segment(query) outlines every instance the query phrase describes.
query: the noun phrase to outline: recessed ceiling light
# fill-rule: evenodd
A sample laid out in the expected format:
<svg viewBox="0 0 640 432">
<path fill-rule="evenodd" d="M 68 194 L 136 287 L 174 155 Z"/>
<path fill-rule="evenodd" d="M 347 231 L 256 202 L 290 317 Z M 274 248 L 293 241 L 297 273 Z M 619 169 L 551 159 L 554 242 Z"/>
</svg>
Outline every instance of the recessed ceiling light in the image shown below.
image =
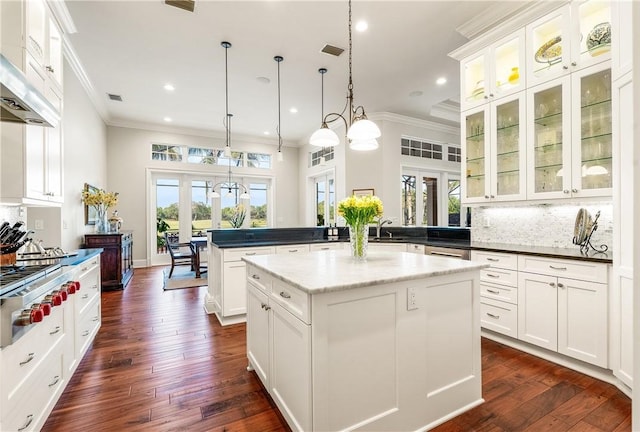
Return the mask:
<svg viewBox="0 0 640 432">
<path fill-rule="evenodd" d="M 172 84 L 168 83 L 164 85 L 164 89 L 168 91 L 174 91 L 175 89 L 175 88 Z"/>
<path fill-rule="evenodd" d="M 270 132 L 268 131 L 264 131 L 263 134 L 266 135 L 270 135 Z"/>
<path fill-rule="evenodd" d="M 164 117 L 164 119 L 162 119 L 166 122 L 172 122 L 172 118 L 168 117 Z"/>
<path fill-rule="evenodd" d="M 266 77 L 261 76 L 256 78 L 257 81 L 263 84 L 268 84 L 272 81 L 270 79 Z"/>
<path fill-rule="evenodd" d="M 418 97 L 423 95 L 423 92 L 418 90 L 414 91 L 413 91 L 410 93 L 409 94 L 410 97 Z"/>
<path fill-rule="evenodd" d="M 357 31 L 362 32 L 366 31 L 368 28 L 368 24 L 366 21 L 362 20 L 356 23 L 355 28 Z"/>
<path fill-rule="evenodd" d="M 298 112 L 298 109 L 295 107 L 291 107 L 289 111 L 294 114 Z"/>
<path fill-rule="evenodd" d="M 437 85 L 442 85 L 446 83 L 447 81 L 448 80 L 444 77 L 441 77 L 437 79 L 436 82 Z"/>
</svg>

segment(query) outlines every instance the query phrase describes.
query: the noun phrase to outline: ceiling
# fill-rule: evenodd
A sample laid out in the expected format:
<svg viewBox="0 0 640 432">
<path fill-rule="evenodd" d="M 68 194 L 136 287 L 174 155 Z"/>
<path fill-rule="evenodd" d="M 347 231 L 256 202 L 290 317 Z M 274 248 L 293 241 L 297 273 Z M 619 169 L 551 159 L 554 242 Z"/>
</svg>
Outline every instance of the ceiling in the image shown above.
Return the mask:
<svg viewBox="0 0 640 432">
<path fill-rule="evenodd" d="M 194 13 L 167 5 L 162 0 L 134 1 L 90 1 L 66 0 L 66 6 L 77 32 L 66 34 L 67 41 L 88 79 L 84 81 L 106 124 L 183 130 L 189 133 L 214 134 L 224 130 L 225 104 L 225 51 L 220 42 L 229 41 L 233 46 L 228 50 L 229 112 L 233 114 L 232 133 L 265 138 L 265 130 L 275 142 L 278 116 L 277 62 L 273 59 L 277 54 L 285 58 L 280 65 L 281 85 L 281 133 L 286 144 L 296 145 L 305 142 L 321 122 L 321 66 L 329 69 L 324 78 L 324 112 L 341 112 L 345 104 L 348 79 L 348 1 L 196 1 Z M 353 24 L 364 18 L 370 26 L 366 32 L 353 31 L 353 75 L 355 103 L 366 108 L 367 113 L 387 112 L 454 125 L 455 115 L 446 119 L 434 117 L 435 110 L 451 114 L 458 108 L 459 88 L 459 63 L 446 55 L 468 41 L 455 29 L 483 18 L 488 28 L 527 2 L 466 1 L 353 1 Z M 326 43 L 342 48 L 346 51 L 338 57 L 319 52 Z M 434 84 L 438 77 L 447 77 L 447 84 L 440 86 Z M 122 102 L 109 100 L 108 94 L 121 95 Z M 168 92 L 162 88 L 170 82 L 176 89 Z M 289 113 L 294 106 L 298 113 Z"/>
</svg>

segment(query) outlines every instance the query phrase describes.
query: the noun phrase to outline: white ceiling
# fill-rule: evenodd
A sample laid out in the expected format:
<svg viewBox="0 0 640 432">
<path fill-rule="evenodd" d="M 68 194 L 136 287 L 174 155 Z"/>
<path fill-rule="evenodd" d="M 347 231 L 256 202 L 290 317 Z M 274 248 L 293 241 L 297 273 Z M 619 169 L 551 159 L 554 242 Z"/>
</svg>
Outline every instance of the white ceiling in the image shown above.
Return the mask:
<svg viewBox="0 0 640 432">
<path fill-rule="evenodd" d="M 281 54 L 281 130 L 284 141 L 290 144 L 304 142 L 321 123 L 321 66 L 329 69 L 324 78 L 325 112 L 341 111 L 345 103 L 348 77 L 348 1 L 196 1 L 194 13 L 166 5 L 163 1 L 67 0 L 66 5 L 77 31 L 66 36 L 90 82 L 94 99 L 107 124 L 152 127 L 172 127 L 207 134 L 222 130 L 225 113 L 224 50 L 220 43 L 228 40 L 233 46 L 228 50 L 229 112 L 233 114 L 232 133 L 263 137 L 268 130 L 271 138 L 277 135 L 277 64 L 272 57 Z M 353 23 L 366 18 L 370 28 L 364 33 L 353 31 L 353 74 L 355 101 L 370 113 L 390 112 L 420 119 L 434 120 L 453 125 L 450 120 L 437 119 L 430 114 L 433 106 L 442 102 L 448 107 L 459 98 L 459 64 L 446 54 L 468 41 L 455 29 L 469 21 L 483 17 L 492 24 L 522 6 L 523 2 L 468 1 L 353 1 Z M 339 58 L 319 52 L 326 43 L 346 49 Z M 121 95 L 123 102 L 110 101 L 106 93 Z M 443 75 L 449 81 L 443 86 L 437 86 L 434 81 Z M 165 83 L 173 84 L 176 91 L 168 92 L 162 88 Z M 258 77 L 267 77 L 271 83 L 259 82 Z M 289 113 L 291 106 L 299 109 L 297 114 Z M 172 123 L 166 123 L 163 117 L 171 117 Z"/>
</svg>

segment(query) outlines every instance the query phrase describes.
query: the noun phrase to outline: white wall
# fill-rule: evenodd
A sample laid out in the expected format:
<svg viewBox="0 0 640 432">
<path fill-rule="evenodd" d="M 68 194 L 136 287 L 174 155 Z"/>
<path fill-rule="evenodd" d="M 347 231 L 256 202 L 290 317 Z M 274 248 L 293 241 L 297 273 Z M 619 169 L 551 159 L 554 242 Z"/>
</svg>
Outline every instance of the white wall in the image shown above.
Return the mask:
<svg viewBox="0 0 640 432">
<path fill-rule="evenodd" d="M 206 148 L 224 148 L 224 136 L 215 136 L 207 137 L 164 131 L 108 126 L 108 169 L 109 191 L 119 192 L 118 213 L 124 219 L 123 229 L 134 231 L 133 259 L 136 264 L 151 257 L 148 248 L 148 224 L 155 224 L 155 220 L 149 221 L 147 174 L 149 170 L 173 170 L 190 173 L 203 173 L 207 175 L 227 175 L 228 167 L 151 160 L 151 143 L 159 143 L 181 145 Z M 276 179 L 273 187 L 275 199 L 274 225 L 278 227 L 299 226 L 297 201 L 298 191 L 298 148 L 283 147 L 284 162 L 277 162 L 275 156 L 276 146 L 263 139 L 233 136 L 232 149 L 242 151 L 251 151 L 274 154 L 271 170 L 259 170 L 243 168 L 232 168 L 233 176 L 250 175 L 272 176 Z"/>
</svg>

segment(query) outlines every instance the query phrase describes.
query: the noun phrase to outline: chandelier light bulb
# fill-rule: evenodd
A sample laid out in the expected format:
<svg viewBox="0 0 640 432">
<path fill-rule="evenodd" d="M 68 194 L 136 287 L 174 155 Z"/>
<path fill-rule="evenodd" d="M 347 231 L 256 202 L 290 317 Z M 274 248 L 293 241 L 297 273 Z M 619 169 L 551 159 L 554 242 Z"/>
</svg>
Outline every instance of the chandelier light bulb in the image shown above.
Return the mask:
<svg viewBox="0 0 640 432">
<path fill-rule="evenodd" d="M 376 139 L 374 137 L 373 139 L 357 140 L 352 140 L 349 145 L 350 149 L 357 151 L 369 151 L 377 149 L 379 145 Z"/>
<path fill-rule="evenodd" d="M 277 154 L 277 160 L 278 162 L 282 162 L 283 160 L 283 155 L 282 151 L 278 151 Z"/>
<path fill-rule="evenodd" d="M 358 141 L 375 139 L 381 136 L 381 132 L 377 125 L 373 122 L 365 118 L 363 119 L 357 120 L 352 124 L 347 133 L 347 137 L 352 140 L 356 140 Z"/>
<path fill-rule="evenodd" d="M 339 145 L 340 139 L 336 133 L 332 130 L 327 127 L 326 122 L 322 127 L 314 132 L 311 136 L 309 142 L 310 145 L 320 147 L 333 147 Z"/>
</svg>

